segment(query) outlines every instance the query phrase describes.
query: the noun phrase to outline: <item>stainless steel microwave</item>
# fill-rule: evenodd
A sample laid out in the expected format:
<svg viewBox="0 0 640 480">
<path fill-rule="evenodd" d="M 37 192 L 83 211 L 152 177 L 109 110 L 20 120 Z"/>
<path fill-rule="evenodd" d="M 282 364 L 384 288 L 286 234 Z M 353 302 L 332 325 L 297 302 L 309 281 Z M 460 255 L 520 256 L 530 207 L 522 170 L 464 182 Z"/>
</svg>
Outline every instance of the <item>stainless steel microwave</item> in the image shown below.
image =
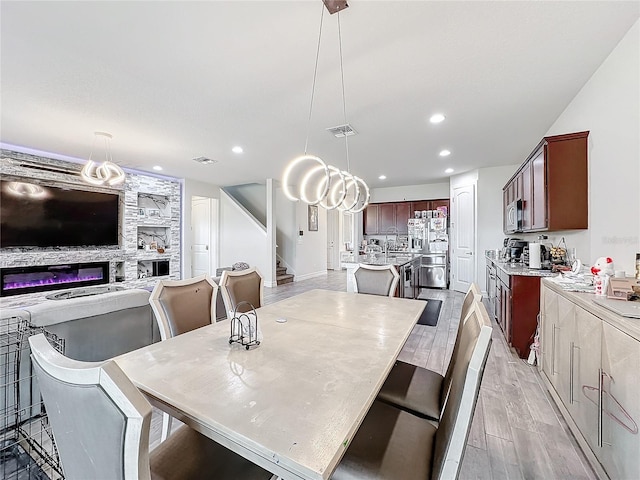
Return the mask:
<svg viewBox="0 0 640 480">
<path fill-rule="evenodd" d="M 505 233 L 512 233 L 521 231 L 522 227 L 522 210 L 523 204 L 522 200 L 515 200 L 507 205 L 504 213 L 505 217 Z"/>
</svg>

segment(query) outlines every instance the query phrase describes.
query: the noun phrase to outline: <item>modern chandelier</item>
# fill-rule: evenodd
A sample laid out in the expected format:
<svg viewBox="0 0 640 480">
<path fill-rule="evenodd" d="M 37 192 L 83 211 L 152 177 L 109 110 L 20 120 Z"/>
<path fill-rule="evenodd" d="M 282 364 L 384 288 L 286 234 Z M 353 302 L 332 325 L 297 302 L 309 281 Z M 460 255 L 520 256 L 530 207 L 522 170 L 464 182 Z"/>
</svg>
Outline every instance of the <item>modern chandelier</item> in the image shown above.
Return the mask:
<svg viewBox="0 0 640 480">
<path fill-rule="evenodd" d="M 94 132 L 94 139 L 90 155 L 88 160 L 81 172 L 81 177 L 88 183 L 98 186 L 115 186 L 124 182 L 125 178 L 125 173 L 120 166 L 114 163 L 111 152 L 111 143 L 112 135 L 105 132 Z M 103 163 L 99 164 L 92 159 L 96 141 L 101 138 L 104 144 L 105 159 Z"/>
<path fill-rule="evenodd" d="M 312 87 L 304 154 L 293 159 L 286 167 L 282 179 L 282 186 L 284 194 L 292 201 L 300 200 L 310 205 L 319 205 L 328 210 L 336 209 L 353 213 L 361 212 L 368 205 L 370 197 L 370 191 L 365 181 L 351 173 L 348 144 L 348 135 L 344 134 L 347 170 L 341 170 L 333 165 L 328 165 L 319 157 L 307 153 L 313 105 L 324 14 L 324 8 L 322 8 Z M 337 18 L 339 41 L 340 67 L 344 124 L 347 126 L 343 62 L 342 43 L 340 23 L 340 11 L 348 7 L 347 2 L 343 0 L 322 0 L 330 14 L 338 13 Z"/>
</svg>

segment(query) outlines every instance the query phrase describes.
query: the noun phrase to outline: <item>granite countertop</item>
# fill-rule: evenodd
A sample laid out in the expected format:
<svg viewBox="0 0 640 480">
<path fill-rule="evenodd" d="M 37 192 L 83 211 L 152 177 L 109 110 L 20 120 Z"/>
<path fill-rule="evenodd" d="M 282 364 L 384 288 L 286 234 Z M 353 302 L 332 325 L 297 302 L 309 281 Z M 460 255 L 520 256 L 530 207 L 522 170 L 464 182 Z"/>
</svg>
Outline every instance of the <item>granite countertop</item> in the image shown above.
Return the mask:
<svg viewBox="0 0 640 480">
<path fill-rule="evenodd" d="M 526 276 L 549 277 L 554 277 L 559 274 L 548 270 L 531 269 L 525 264 L 521 263 L 503 262 L 490 255 L 486 255 L 486 259 L 490 261 L 498 268 L 505 272 L 506 274 L 516 276 Z"/>
<path fill-rule="evenodd" d="M 411 262 L 413 259 L 421 257 L 421 253 L 404 252 L 400 253 L 391 253 L 387 255 L 383 253 L 378 253 L 372 256 L 371 254 L 367 255 L 357 255 L 357 257 L 342 261 L 343 265 L 353 264 L 354 265 L 360 264 L 377 265 L 388 265 L 401 266 Z"/>
</svg>

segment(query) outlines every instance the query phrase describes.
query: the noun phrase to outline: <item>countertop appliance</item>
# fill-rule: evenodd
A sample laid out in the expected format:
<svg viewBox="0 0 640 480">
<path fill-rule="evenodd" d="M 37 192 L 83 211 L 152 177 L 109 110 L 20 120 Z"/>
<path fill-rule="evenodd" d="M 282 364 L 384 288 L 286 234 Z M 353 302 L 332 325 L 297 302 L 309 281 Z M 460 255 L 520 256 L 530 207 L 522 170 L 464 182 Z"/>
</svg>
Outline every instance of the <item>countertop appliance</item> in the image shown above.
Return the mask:
<svg viewBox="0 0 640 480">
<path fill-rule="evenodd" d="M 506 205 L 504 214 L 505 224 L 505 233 L 512 233 L 520 231 L 522 227 L 522 214 L 523 204 L 522 200 L 516 200 Z"/>
<path fill-rule="evenodd" d="M 542 244 L 535 242 L 529 242 L 529 260 L 528 267 L 535 269 L 542 269 L 542 254 L 541 250 Z"/>
<path fill-rule="evenodd" d="M 509 256 L 509 261 L 514 262 L 519 262 L 522 260 L 522 256 L 524 249 L 529 243 L 525 241 L 520 239 L 513 239 L 513 238 L 509 240 L 507 247 Z"/>
</svg>

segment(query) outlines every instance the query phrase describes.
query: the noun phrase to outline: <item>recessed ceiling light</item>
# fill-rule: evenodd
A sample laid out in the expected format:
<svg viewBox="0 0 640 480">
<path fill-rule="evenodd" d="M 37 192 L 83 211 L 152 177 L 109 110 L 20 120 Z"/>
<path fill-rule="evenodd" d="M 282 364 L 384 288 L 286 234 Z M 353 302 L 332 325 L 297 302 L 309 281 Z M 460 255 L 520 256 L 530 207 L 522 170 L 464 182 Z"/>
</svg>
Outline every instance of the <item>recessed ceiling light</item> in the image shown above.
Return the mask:
<svg viewBox="0 0 640 480">
<path fill-rule="evenodd" d="M 381 180 L 385 180 L 387 178 L 386 175 L 380 175 L 378 178 Z"/>
<path fill-rule="evenodd" d="M 235 146 L 232 148 L 232 152 L 238 154 L 243 153 L 243 148 L 240 146 Z"/>
<path fill-rule="evenodd" d="M 153 166 L 153 170 L 158 171 L 162 171 L 163 169 L 163 167 L 156 165 L 157 166 Z"/>
<path fill-rule="evenodd" d="M 433 115 L 430 118 L 430 122 L 435 124 L 440 123 L 443 121 L 444 121 L 445 117 L 443 114 L 438 113 Z"/>
<path fill-rule="evenodd" d="M 454 171 L 454 169 L 452 168 L 447 168 L 445 171 L 445 173 L 453 173 Z"/>
<path fill-rule="evenodd" d="M 442 157 L 445 157 L 450 155 L 451 153 L 449 150 L 445 149 L 444 149 L 438 154 Z"/>
</svg>

